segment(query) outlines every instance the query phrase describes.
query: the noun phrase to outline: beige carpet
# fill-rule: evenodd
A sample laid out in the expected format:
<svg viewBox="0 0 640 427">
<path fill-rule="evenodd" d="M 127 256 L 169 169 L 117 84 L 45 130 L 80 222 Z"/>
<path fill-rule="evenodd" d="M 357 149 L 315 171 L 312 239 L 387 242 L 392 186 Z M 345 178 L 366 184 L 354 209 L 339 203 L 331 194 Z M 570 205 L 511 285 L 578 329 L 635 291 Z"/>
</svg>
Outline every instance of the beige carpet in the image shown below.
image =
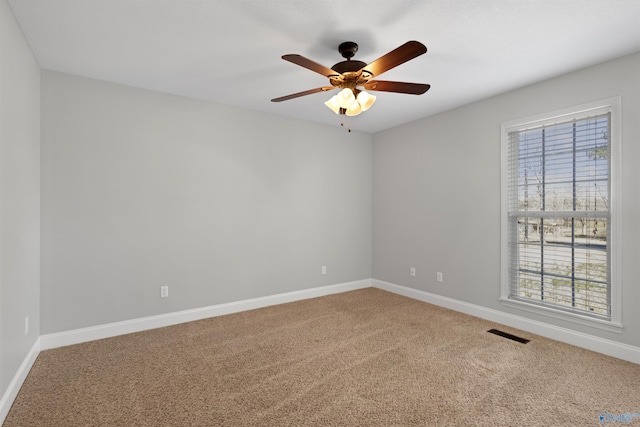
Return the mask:
<svg viewBox="0 0 640 427">
<path fill-rule="evenodd" d="M 5 421 L 4 426 L 460 426 L 597 426 L 603 410 L 614 416 L 640 413 L 640 366 L 386 292 L 370 288 L 107 339 L 41 352 Z M 527 345 L 485 332 L 493 327 L 531 340 Z M 630 417 L 628 424 L 607 417 L 608 425 L 640 425 L 640 417 Z"/>
</svg>

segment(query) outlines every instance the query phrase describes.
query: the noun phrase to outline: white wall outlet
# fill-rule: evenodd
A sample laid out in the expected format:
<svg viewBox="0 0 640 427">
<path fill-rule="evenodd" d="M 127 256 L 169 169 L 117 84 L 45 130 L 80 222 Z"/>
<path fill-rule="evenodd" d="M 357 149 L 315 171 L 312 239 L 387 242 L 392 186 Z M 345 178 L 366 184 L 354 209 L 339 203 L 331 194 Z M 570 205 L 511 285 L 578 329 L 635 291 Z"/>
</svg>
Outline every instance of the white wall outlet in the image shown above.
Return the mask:
<svg viewBox="0 0 640 427">
<path fill-rule="evenodd" d="M 437 272 L 436 277 L 437 282 L 443 282 L 443 273 L 441 272 Z"/>
<path fill-rule="evenodd" d="M 29 316 L 26 316 L 25 318 L 24 329 L 25 327 L 24 331 L 25 335 L 27 335 L 29 331 Z"/>
<path fill-rule="evenodd" d="M 414 267 L 410 267 L 410 276 L 415 277 L 416 277 L 416 268 Z"/>
<path fill-rule="evenodd" d="M 168 290 L 168 286 L 161 286 L 160 291 L 160 296 L 161 298 L 165 298 L 169 296 Z"/>
<path fill-rule="evenodd" d="M 321 273 L 324 275 L 328 274 L 327 273 L 327 268 L 326 266 L 322 266 L 321 269 Z"/>
</svg>

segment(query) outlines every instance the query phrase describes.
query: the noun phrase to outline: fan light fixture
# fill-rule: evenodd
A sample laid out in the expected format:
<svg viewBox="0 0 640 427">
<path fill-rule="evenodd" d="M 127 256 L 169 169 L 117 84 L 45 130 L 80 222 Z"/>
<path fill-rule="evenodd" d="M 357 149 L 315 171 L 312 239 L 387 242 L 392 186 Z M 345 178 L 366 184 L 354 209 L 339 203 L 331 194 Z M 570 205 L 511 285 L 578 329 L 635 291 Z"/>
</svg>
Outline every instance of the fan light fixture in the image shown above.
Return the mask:
<svg viewBox="0 0 640 427">
<path fill-rule="evenodd" d="M 376 97 L 366 92 L 355 89 L 345 88 L 335 95 L 324 104 L 336 114 L 345 114 L 348 116 L 354 116 L 358 115 L 362 112 L 367 110 L 375 103 Z"/>
</svg>

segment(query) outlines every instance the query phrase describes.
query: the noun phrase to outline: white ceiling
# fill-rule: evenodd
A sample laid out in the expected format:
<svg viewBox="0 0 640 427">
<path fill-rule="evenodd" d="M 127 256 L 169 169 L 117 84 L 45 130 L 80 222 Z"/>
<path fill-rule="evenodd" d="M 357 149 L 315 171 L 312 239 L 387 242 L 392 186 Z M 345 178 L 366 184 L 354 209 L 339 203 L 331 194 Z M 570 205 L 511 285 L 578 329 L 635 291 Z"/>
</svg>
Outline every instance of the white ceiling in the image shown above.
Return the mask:
<svg viewBox="0 0 640 427">
<path fill-rule="evenodd" d="M 341 119 L 322 104 L 334 93 L 319 93 L 279 103 L 269 102 L 273 98 L 327 85 L 329 79 L 279 58 L 284 54 L 297 53 L 329 67 L 343 60 L 336 48 L 343 41 L 356 41 L 361 48 L 354 58 L 368 63 L 411 39 L 423 42 L 429 52 L 385 73 L 381 79 L 432 84 L 430 90 L 422 96 L 377 92 L 378 100 L 373 108 L 349 121 L 353 129 L 369 132 L 379 131 L 535 82 L 624 55 L 640 51 L 640 0 L 431 0 L 427 1 L 365 0 L 8 0 L 37 60 L 43 68 L 280 115 L 338 126 Z"/>
</svg>

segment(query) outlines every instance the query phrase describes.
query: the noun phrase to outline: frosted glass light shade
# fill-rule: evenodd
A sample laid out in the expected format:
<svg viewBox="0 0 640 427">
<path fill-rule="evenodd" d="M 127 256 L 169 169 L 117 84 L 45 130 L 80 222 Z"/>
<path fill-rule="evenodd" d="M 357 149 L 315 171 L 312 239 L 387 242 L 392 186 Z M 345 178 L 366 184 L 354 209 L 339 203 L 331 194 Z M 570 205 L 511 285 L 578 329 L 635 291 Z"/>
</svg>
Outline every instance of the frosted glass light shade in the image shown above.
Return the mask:
<svg viewBox="0 0 640 427">
<path fill-rule="evenodd" d="M 357 95 L 357 100 L 360 105 L 362 109 L 362 111 L 366 111 L 367 110 L 374 104 L 376 100 L 376 96 L 375 96 L 363 91 L 362 91 Z"/>
<path fill-rule="evenodd" d="M 355 116 L 360 114 L 363 110 L 359 103 L 358 102 L 354 100 L 354 102 L 347 108 L 346 113 L 347 116 Z"/>
<path fill-rule="evenodd" d="M 342 108 L 348 109 L 354 102 L 355 101 L 355 97 L 352 90 L 348 88 L 344 89 L 338 93 L 337 98 L 339 106 Z"/>
<path fill-rule="evenodd" d="M 339 105 L 337 95 L 334 95 L 333 97 L 324 103 L 327 107 L 337 114 L 339 114 L 341 106 Z"/>
</svg>

